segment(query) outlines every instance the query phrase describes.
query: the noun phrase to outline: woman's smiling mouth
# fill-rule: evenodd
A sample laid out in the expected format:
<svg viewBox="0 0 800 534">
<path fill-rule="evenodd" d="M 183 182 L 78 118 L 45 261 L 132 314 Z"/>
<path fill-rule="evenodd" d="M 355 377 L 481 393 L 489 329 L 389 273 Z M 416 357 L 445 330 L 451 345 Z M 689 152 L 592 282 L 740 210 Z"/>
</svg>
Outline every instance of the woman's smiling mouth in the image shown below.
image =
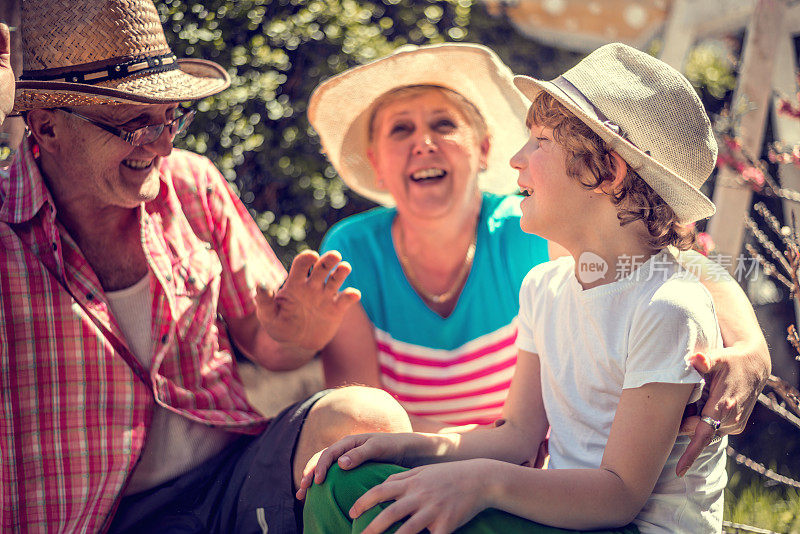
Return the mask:
<svg viewBox="0 0 800 534">
<path fill-rule="evenodd" d="M 447 175 L 447 171 L 439 168 L 425 168 L 411 173 L 410 177 L 412 181 L 417 182 L 421 182 L 430 180 L 441 179 Z"/>
</svg>

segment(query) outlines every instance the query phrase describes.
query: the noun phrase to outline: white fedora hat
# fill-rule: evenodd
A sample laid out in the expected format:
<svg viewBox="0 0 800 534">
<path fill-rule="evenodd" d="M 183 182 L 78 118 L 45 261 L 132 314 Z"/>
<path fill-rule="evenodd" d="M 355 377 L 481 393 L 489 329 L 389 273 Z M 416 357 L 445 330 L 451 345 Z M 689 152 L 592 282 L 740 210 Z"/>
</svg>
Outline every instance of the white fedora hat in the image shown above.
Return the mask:
<svg viewBox="0 0 800 534">
<path fill-rule="evenodd" d="M 543 81 L 524 76 L 515 76 L 514 83 L 531 101 L 543 90 L 563 104 L 594 131 L 636 171 L 676 213 L 681 223 L 689 223 L 712 216 L 715 212 L 714 204 L 698 190 L 714 169 L 718 150 L 709 119 L 696 92 L 688 80 L 675 69 L 651 56 L 621 43 L 613 43 L 599 48 L 561 76 L 551 81 Z"/>
<path fill-rule="evenodd" d="M 509 164 L 510 157 L 524 142 L 528 134 L 525 124 L 527 105 L 523 96 L 514 86 L 512 73 L 493 51 L 482 45 L 451 43 L 418 47 L 403 47 L 387 57 L 353 68 L 327 80 L 318 86 L 312 94 L 308 111 L 309 120 L 319 134 L 324 152 L 347 185 L 359 194 L 384 205 L 393 205 L 394 201 L 389 193 L 377 187 L 375 174 L 367 157 L 369 116 L 372 103 L 383 94 L 397 88 L 414 85 L 431 85 L 447 88 L 460 94 L 474 105 L 486 121 L 491 142 L 487 171 L 480 175 L 479 184 L 482 190 L 504 194 L 516 191 L 516 182 Z"/>
</svg>

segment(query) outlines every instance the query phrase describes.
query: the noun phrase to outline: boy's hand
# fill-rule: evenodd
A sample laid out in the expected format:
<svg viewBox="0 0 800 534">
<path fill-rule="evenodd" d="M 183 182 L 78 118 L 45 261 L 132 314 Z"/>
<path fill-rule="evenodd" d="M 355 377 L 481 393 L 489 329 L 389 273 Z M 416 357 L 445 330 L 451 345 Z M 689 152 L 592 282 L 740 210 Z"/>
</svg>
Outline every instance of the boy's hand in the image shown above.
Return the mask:
<svg viewBox="0 0 800 534">
<path fill-rule="evenodd" d="M 347 436 L 314 455 L 305 467 L 296 496 L 299 500 L 303 500 L 308 489 L 313 483 L 322 484 L 331 465 L 336 461 L 343 470 L 350 470 L 369 460 L 376 460 L 403 465 L 407 465 L 423 451 L 433 451 L 428 456 L 434 456 L 435 452 L 443 449 L 444 442 L 449 441 L 450 438 L 433 434 L 405 433 L 374 433 Z"/>
<path fill-rule="evenodd" d="M 310 459 L 304 470 L 296 496 L 300 500 L 304 500 L 307 491 L 313 483 L 321 484 L 325 479 L 328 469 L 336 461 L 342 469 L 349 470 L 368 460 L 379 460 L 399 464 L 403 458 L 402 449 L 403 439 L 395 439 L 409 434 L 392 434 L 374 433 L 348 436 L 317 453 Z"/>
<path fill-rule="evenodd" d="M 396 534 L 414 534 L 427 529 L 432 534 L 447 534 L 462 526 L 487 507 L 486 496 L 486 480 L 492 477 L 492 460 L 475 459 L 428 465 L 392 475 L 379 485 L 370 489 L 356 501 L 349 512 L 350 517 L 354 519 L 377 504 L 389 501 L 395 501 L 377 515 L 364 530 L 362 534 L 375 534 L 383 532 L 399 521 L 405 521 Z"/>
<path fill-rule="evenodd" d="M 11 66 L 11 40 L 9 28 L 6 24 L 0 23 L 0 124 L 2 124 L 13 106 L 15 81 L 13 72 Z"/>
</svg>

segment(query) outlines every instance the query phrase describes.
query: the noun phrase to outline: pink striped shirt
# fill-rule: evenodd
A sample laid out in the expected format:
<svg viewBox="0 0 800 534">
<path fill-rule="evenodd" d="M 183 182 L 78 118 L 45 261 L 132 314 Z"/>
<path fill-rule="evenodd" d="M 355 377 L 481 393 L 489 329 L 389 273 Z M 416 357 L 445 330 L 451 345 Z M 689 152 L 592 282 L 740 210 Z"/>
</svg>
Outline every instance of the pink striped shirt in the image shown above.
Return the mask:
<svg viewBox="0 0 800 534">
<path fill-rule="evenodd" d="M 379 363 L 383 387 L 399 401 L 409 414 L 426 417 L 454 425 L 474 423 L 489 424 L 500 417 L 516 363 L 517 351 L 514 343 L 516 338 L 517 326 L 513 323 L 475 339 L 453 350 L 441 350 L 397 341 L 387 333 L 376 329 Z"/>
<path fill-rule="evenodd" d="M 152 334 L 154 341 L 153 367 L 145 370 L 132 355 L 111 312 L 98 279 L 73 240 L 57 220 L 54 205 L 26 139 L 11 167 L 0 175 L 0 373 L 2 400 L 0 424 L 0 531 L 55 532 L 94 532 L 105 528 L 142 450 L 155 401 L 187 418 L 242 433 L 256 434 L 268 424 L 248 403 L 218 313 L 231 319 L 246 316 L 255 310 L 252 297 L 255 281 L 275 288 L 285 277 L 284 269 L 223 177 L 206 158 L 178 150 L 162 160 L 159 197 L 141 207 L 142 245 L 153 274 Z"/>
</svg>

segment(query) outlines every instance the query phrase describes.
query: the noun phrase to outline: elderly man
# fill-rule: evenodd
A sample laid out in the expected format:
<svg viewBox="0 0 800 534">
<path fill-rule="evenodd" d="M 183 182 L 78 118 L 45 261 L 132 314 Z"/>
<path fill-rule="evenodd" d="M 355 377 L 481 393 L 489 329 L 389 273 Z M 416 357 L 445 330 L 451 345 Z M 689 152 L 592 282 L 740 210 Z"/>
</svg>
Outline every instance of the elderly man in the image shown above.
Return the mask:
<svg viewBox="0 0 800 534">
<path fill-rule="evenodd" d="M 249 405 L 237 372 L 230 339 L 252 360 L 270 369 L 291 369 L 306 363 L 334 335 L 344 311 L 360 298 L 356 290 L 338 291 L 350 268 L 335 254 L 301 253 L 287 275 L 227 182 L 207 159 L 172 148 L 173 138 L 187 126 L 194 113 L 177 104 L 217 93 L 230 84 L 225 70 L 210 61 L 176 59 L 168 47 L 152 0 L 86 0 L 79 2 L 25 0 L 22 13 L 24 65 L 12 111 L 24 115 L 29 132 L 10 168 L 0 175 L 0 372 L 2 387 L 0 447 L 0 531 L 231 532 L 295 532 L 298 524 L 294 487 L 312 454 L 343 435 L 364 430 L 410 430 L 407 415 L 386 393 L 366 388 L 349 388 L 318 394 L 267 421 Z M 9 111 L 13 80 L 9 65 L 8 28 L 1 26 L 0 39 L 0 119 Z"/>
</svg>

